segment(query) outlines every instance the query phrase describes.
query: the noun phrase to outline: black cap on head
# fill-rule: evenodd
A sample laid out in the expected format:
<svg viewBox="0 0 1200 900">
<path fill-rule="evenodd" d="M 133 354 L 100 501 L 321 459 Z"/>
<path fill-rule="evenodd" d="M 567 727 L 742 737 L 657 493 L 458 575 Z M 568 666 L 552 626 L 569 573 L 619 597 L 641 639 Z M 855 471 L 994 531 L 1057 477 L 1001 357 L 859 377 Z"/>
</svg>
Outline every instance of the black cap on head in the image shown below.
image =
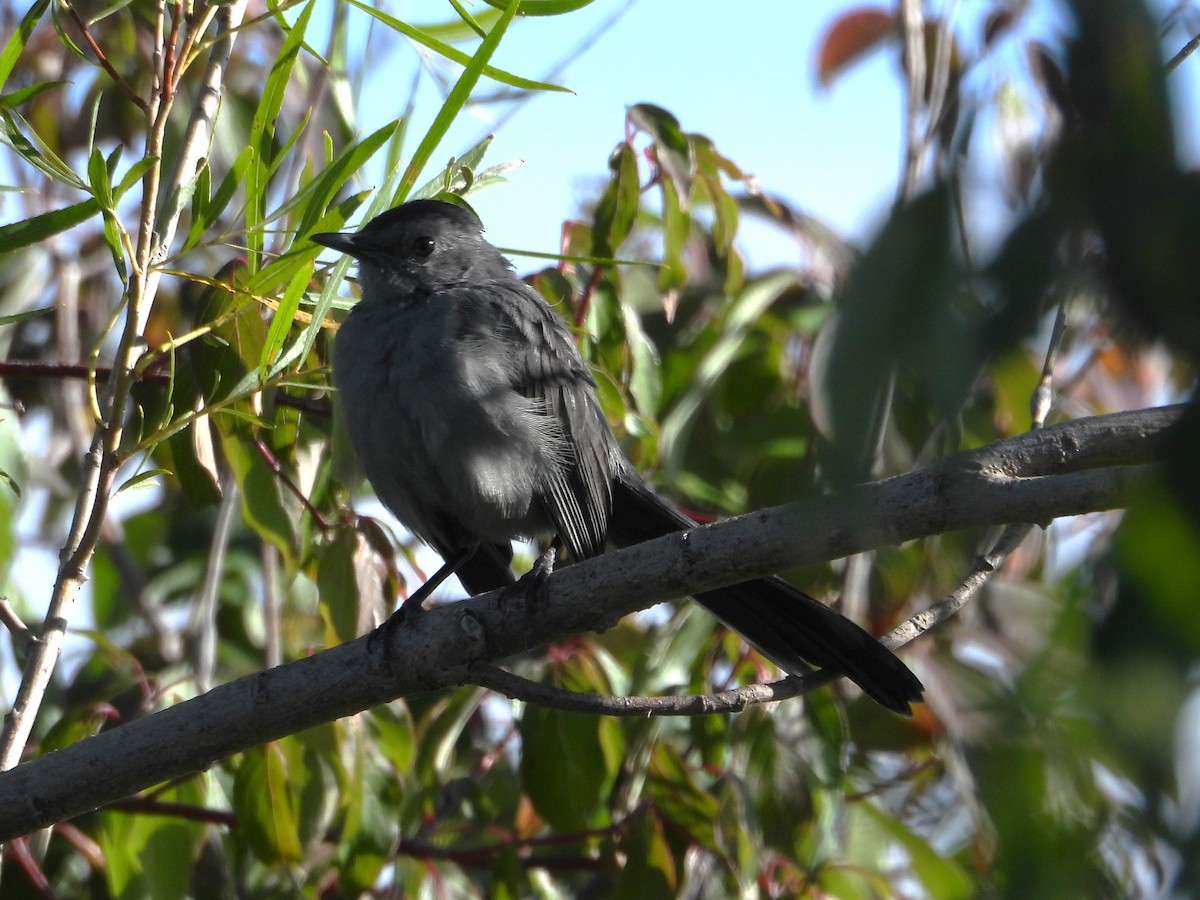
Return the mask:
<svg viewBox="0 0 1200 900">
<path fill-rule="evenodd" d="M 442 200 L 424 199 L 409 202 L 380 214 L 356 233 L 319 233 L 309 237 L 312 241 L 350 255 L 360 261 L 360 276 L 393 293 L 417 290 L 432 291 L 462 283 L 469 278 L 482 279 L 510 277 L 510 264 L 499 251 L 482 238 L 483 224 L 470 208 Z"/>
</svg>

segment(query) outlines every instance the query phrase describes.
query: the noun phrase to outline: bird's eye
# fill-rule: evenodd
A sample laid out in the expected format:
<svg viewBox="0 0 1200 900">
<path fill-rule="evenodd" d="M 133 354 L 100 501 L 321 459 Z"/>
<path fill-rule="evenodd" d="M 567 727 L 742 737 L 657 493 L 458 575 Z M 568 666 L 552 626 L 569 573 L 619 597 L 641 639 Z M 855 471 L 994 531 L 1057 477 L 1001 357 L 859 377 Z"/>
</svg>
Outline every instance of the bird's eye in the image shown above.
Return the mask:
<svg viewBox="0 0 1200 900">
<path fill-rule="evenodd" d="M 435 246 L 435 242 L 431 237 L 425 236 L 421 236 L 414 239 L 412 246 L 412 252 L 414 256 L 422 258 L 430 256 L 434 252 Z"/>
</svg>

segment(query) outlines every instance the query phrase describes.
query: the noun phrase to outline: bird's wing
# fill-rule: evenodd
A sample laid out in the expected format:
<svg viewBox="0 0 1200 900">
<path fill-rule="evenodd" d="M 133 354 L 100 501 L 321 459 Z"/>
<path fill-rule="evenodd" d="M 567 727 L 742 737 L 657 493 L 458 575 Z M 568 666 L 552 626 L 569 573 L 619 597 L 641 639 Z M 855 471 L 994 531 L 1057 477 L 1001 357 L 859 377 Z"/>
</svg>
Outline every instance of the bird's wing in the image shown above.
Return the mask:
<svg viewBox="0 0 1200 900">
<path fill-rule="evenodd" d="M 615 442 L 596 397 L 593 377 L 577 349 L 570 331 L 539 294 L 522 282 L 491 282 L 486 293 L 493 308 L 486 320 L 498 323 L 497 330 L 511 351 L 512 388 L 527 398 L 535 399 L 548 420 L 549 433 L 561 443 L 560 465 L 546 479 L 537 496 L 560 537 L 577 560 L 603 552 L 612 505 L 611 482 L 616 453 Z"/>
</svg>

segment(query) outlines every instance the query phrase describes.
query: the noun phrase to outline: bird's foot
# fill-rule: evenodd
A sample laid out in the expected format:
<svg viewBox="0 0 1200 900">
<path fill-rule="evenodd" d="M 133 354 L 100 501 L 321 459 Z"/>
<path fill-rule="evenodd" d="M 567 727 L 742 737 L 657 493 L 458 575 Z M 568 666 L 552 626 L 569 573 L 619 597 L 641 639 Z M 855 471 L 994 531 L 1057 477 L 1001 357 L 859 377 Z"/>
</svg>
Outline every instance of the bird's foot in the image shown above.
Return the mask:
<svg viewBox="0 0 1200 900">
<path fill-rule="evenodd" d="M 551 544 L 535 561 L 532 567 L 514 583 L 504 588 L 501 598 L 502 603 L 511 597 L 520 596 L 524 599 L 530 611 L 548 599 L 547 579 L 554 569 L 557 553 L 555 545 Z"/>
</svg>

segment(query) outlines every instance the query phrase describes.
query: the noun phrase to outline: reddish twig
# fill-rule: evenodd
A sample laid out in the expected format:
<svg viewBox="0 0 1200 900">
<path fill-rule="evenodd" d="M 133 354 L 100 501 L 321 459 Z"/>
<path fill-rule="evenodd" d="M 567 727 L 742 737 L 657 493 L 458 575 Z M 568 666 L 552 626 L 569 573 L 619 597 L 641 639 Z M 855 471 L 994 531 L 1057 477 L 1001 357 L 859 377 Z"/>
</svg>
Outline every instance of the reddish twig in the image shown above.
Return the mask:
<svg viewBox="0 0 1200 900">
<path fill-rule="evenodd" d="M 235 828 L 239 821 L 235 813 L 191 804 L 134 797 L 128 797 L 107 805 L 104 809 L 110 811 L 161 816 L 225 826 L 229 828 Z"/>
<path fill-rule="evenodd" d="M 28 847 L 28 838 L 23 837 L 15 840 L 6 845 L 4 855 L 12 857 L 23 871 L 33 887 L 45 896 L 51 896 L 51 885 Z"/>
<path fill-rule="evenodd" d="M 281 465 L 271 450 L 260 437 L 254 437 L 254 444 L 259 454 L 271 469 L 276 476 L 299 501 L 303 507 L 310 515 L 323 535 L 328 535 L 330 526 L 305 495 L 283 470 Z"/>
<path fill-rule="evenodd" d="M 585 320 L 590 306 L 590 302 L 604 270 L 604 266 L 597 265 L 594 268 L 582 293 L 575 317 L 575 329 L 582 329 Z"/>
<path fill-rule="evenodd" d="M 100 66 L 109 74 L 123 94 L 145 114 L 149 115 L 149 106 L 145 100 L 136 93 L 132 87 L 115 69 L 92 35 L 86 23 L 69 1 L 63 4 L 79 29 L 85 41 L 95 55 Z"/>
</svg>

